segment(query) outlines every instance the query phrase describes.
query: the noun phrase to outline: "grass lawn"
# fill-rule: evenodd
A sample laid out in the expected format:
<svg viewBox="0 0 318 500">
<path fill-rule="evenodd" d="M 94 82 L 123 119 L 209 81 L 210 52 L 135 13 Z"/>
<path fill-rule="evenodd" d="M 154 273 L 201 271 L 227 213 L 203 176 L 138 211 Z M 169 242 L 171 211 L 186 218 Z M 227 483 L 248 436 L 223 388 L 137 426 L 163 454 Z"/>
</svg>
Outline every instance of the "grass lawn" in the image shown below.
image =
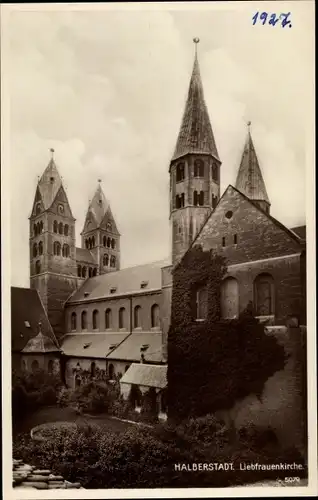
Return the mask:
<svg viewBox="0 0 318 500">
<path fill-rule="evenodd" d="M 84 423 L 89 423 L 106 427 L 116 432 L 122 432 L 124 431 L 133 424 L 112 419 L 106 414 L 94 417 L 86 417 L 78 415 L 72 408 L 49 407 L 45 407 L 31 414 L 26 416 L 24 420 L 15 425 L 13 429 L 13 436 L 22 433 L 29 433 L 33 427 L 44 423 L 64 421 L 65 422 Z"/>
</svg>

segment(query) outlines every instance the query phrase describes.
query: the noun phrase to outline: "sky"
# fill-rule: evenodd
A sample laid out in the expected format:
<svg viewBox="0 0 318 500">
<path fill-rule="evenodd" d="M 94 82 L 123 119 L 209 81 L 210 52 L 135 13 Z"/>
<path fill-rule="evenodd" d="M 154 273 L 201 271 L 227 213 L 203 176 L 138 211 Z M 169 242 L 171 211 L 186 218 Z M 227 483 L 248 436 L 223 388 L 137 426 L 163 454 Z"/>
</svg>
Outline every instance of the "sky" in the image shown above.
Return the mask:
<svg viewBox="0 0 318 500">
<path fill-rule="evenodd" d="M 221 162 L 221 193 L 230 183 L 234 185 L 247 131 L 246 122 L 251 121 L 251 132 L 271 203 L 271 214 L 289 227 L 305 224 L 306 145 L 313 102 L 314 20 L 312 3 L 294 2 L 283 6 L 279 1 L 268 5 L 270 12 L 291 11 L 292 29 L 252 23 L 252 17 L 260 7 L 265 11 L 266 3 L 249 2 L 244 4 L 226 2 L 226 4 L 205 4 L 204 10 L 194 5 L 176 4 L 168 9 L 161 6 L 117 7 L 105 8 L 100 4 L 90 5 L 88 10 L 62 11 L 62 6 L 49 10 L 39 4 L 32 11 L 21 5 L 10 11 L 5 31 L 5 75 L 9 90 L 9 115 L 5 124 L 9 132 L 11 281 L 14 286 L 29 286 L 29 216 L 32 208 L 38 177 L 42 174 L 50 159 L 49 148 L 55 148 L 55 158 L 76 222 L 77 245 L 88 205 L 100 179 L 121 234 L 121 265 L 127 267 L 165 258 L 170 255 L 169 200 L 169 166 L 179 130 L 193 64 L 194 52 L 193 38 L 199 36 L 198 55 L 206 101 Z"/>
</svg>

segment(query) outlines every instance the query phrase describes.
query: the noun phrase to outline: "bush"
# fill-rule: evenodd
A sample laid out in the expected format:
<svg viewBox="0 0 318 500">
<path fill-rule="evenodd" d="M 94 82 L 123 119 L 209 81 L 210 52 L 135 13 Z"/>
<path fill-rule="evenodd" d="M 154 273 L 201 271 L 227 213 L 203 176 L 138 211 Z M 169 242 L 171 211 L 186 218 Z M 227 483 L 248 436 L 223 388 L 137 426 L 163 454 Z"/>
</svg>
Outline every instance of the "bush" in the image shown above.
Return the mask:
<svg viewBox="0 0 318 500">
<path fill-rule="evenodd" d="M 116 395 L 114 389 L 105 383 L 101 382 L 91 381 L 83 385 L 68 393 L 64 393 L 61 395 L 62 401 L 68 402 L 69 405 L 73 405 L 80 409 L 81 411 L 89 413 L 99 413 L 106 412 L 115 399 Z"/>
<path fill-rule="evenodd" d="M 24 417 L 25 413 L 34 411 L 42 406 L 52 405 L 56 404 L 57 399 L 57 395 L 62 384 L 60 379 L 57 375 L 49 374 L 42 370 L 40 370 L 35 373 L 19 373 L 13 372 L 12 377 L 12 415 L 14 423 Z M 20 408 L 23 408 L 24 412 L 21 412 Z"/>
<path fill-rule="evenodd" d="M 158 426 L 153 430 L 133 427 L 119 434 L 112 430 L 89 425 L 78 425 L 74 428 L 56 427 L 53 439 L 48 439 L 42 442 L 35 442 L 22 436 L 14 444 L 14 457 L 29 461 L 32 455 L 32 464 L 40 468 L 50 468 L 54 473 L 63 475 L 68 481 L 79 482 L 86 488 L 121 488 L 186 487 L 223 487 L 285 476 L 286 471 L 240 471 L 240 463 L 276 464 L 281 462 L 288 463 L 303 463 L 298 453 L 292 449 L 282 449 L 276 446 L 271 450 L 256 449 L 240 439 L 235 443 L 224 443 L 223 447 L 211 441 L 209 446 L 202 446 L 202 441 L 186 435 L 181 436 L 181 428 L 166 424 Z M 175 464 L 212 463 L 223 463 L 232 461 L 235 467 L 234 471 L 192 472 L 176 470 Z M 206 423 L 193 421 L 183 425 L 187 430 L 200 429 L 204 427 L 214 429 L 214 435 L 218 434 L 218 426 L 210 416 Z M 297 475 L 303 478 L 306 474 L 306 468 L 302 471 L 297 471 Z"/>
</svg>

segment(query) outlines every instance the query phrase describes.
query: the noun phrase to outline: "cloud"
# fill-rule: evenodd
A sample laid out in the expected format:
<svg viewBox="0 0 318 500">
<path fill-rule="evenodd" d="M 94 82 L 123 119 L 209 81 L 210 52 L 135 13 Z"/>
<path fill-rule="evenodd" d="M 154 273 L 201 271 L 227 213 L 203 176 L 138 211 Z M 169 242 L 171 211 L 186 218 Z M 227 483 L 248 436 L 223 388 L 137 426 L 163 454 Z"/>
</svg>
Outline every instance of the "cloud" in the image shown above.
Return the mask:
<svg viewBox="0 0 318 500">
<path fill-rule="evenodd" d="M 222 189 L 234 182 L 246 133 L 246 120 L 252 120 L 252 133 L 271 201 L 273 215 L 289 226 L 303 223 L 305 210 L 305 139 L 304 135 L 310 102 L 312 55 L 312 33 L 304 27 L 310 25 L 310 9 L 294 7 L 295 28 L 288 31 L 281 29 L 262 30 L 251 26 L 250 14 L 243 10 L 208 10 L 204 13 L 175 10 L 149 10 L 129 12 L 121 10 L 81 12 L 17 11 L 11 13 L 9 26 L 10 48 L 7 71 L 10 84 L 11 196 L 11 221 L 12 284 L 28 287 L 28 218 L 32 205 L 37 179 L 49 161 L 48 149 L 54 146 L 56 160 L 77 225 L 76 230 L 78 243 L 88 205 L 100 177 L 122 235 L 122 265 L 127 266 L 167 257 L 170 251 L 169 234 L 169 161 L 173 152 L 180 124 L 193 63 L 193 36 L 200 36 L 199 56 L 205 95 L 222 164 Z"/>
</svg>

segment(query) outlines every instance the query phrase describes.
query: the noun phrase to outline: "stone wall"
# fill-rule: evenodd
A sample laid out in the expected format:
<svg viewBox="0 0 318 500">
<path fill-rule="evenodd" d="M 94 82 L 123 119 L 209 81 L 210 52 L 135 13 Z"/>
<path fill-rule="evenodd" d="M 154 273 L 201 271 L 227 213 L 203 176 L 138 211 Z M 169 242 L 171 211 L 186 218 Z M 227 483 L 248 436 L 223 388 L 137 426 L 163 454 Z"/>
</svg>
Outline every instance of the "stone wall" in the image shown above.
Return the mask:
<svg viewBox="0 0 318 500">
<path fill-rule="evenodd" d="M 122 361 L 117 361 L 102 359 L 97 359 L 77 357 L 71 357 L 67 358 L 65 366 L 65 379 L 66 385 L 70 388 L 75 388 L 75 378 L 78 372 L 81 377 L 81 371 L 91 371 L 92 362 L 95 362 L 96 369 L 102 370 L 105 372 L 105 376 L 108 373 L 109 365 L 113 363 L 114 369 L 114 373 L 116 377 L 120 377 L 120 374 L 123 375 L 130 365 L 130 362 Z"/>
<path fill-rule="evenodd" d="M 285 446 L 295 446 L 305 457 L 307 440 L 306 433 L 307 410 L 306 379 L 306 328 L 300 328 L 274 327 L 268 327 L 268 335 L 275 335 L 279 343 L 283 345 L 289 357 L 284 369 L 276 373 L 267 381 L 260 400 L 255 396 L 251 395 L 243 400 L 236 403 L 230 411 L 219 412 L 219 415 L 234 422 L 237 429 L 253 424 L 260 428 L 270 427 L 274 429 L 281 444 Z"/>
</svg>

